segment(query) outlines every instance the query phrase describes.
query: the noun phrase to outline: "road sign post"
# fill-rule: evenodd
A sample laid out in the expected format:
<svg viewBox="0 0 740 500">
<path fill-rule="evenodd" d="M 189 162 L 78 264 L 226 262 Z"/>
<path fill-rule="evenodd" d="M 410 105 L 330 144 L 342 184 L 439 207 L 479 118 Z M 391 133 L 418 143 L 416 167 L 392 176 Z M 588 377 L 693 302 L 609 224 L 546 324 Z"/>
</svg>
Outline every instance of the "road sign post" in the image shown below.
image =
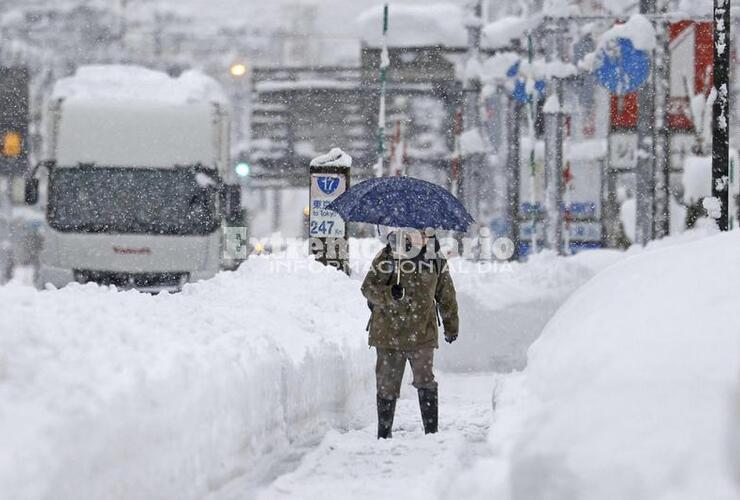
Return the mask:
<svg viewBox="0 0 740 500">
<path fill-rule="evenodd" d="M 713 51 L 713 78 L 716 97 L 713 106 L 712 147 L 712 196 L 719 209 L 717 223 L 720 230 L 727 231 L 729 227 L 729 200 L 728 193 L 729 171 L 729 136 L 730 120 L 729 103 L 730 37 L 730 0 L 714 0 L 713 14 L 715 25 Z"/>
<path fill-rule="evenodd" d="M 350 274 L 349 253 L 347 225 L 340 215 L 325 208 L 349 188 L 350 182 L 351 158 L 339 149 L 335 147 L 330 153 L 315 158 L 310 165 L 309 215 L 308 227 L 309 251 L 322 264 L 331 266 Z"/>
</svg>

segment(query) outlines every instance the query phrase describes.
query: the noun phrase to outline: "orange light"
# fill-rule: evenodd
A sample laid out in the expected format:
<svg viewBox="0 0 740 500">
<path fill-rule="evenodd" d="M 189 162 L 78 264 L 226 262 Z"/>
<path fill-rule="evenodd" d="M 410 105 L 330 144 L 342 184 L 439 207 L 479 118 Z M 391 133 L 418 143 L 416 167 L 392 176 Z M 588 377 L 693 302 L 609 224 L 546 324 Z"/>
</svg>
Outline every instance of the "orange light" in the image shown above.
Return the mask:
<svg viewBox="0 0 740 500">
<path fill-rule="evenodd" d="M 231 75 L 235 77 L 240 77 L 244 76 L 247 72 L 247 67 L 245 64 L 241 63 L 234 63 L 236 64 L 232 64 L 229 70 Z"/>
<path fill-rule="evenodd" d="M 20 156 L 22 151 L 22 138 L 20 134 L 16 132 L 6 132 L 3 137 L 2 142 L 2 155 L 7 157 L 11 157 L 15 158 Z"/>
</svg>

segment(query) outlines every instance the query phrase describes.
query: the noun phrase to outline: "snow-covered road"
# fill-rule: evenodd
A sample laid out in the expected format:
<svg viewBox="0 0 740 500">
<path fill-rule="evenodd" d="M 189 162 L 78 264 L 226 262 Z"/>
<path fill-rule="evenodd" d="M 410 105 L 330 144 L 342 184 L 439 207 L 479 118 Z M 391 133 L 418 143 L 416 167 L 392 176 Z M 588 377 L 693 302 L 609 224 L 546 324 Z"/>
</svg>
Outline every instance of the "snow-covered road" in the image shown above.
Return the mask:
<svg viewBox="0 0 740 500">
<path fill-rule="evenodd" d="M 487 450 L 486 443 L 492 412 L 491 395 L 498 375 L 488 373 L 466 374 L 441 373 L 438 377 L 440 384 L 440 433 L 426 437 L 422 430 L 415 390 L 406 382 L 397 407 L 393 439 L 377 441 L 375 423 L 364 428 L 342 433 L 331 430 L 318 446 L 304 456 L 295 470 L 279 477 L 256 496 L 260 500 L 296 499 L 403 499 L 455 498 L 454 492 L 448 492 L 447 487 L 459 471 Z M 366 411 L 374 412 L 374 406 Z"/>
<path fill-rule="evenodd" d="M 696 232 L 628 252 L 598 251 L 565 258 L 545 253 L 497 272 L 482 273 L 474 263 L 462 262 L 455 275 L 461 314 L 461 336 L 457 344 L 442 346 L 434 363 L 439 368 L 441 433 L 423 436 L 415 390 L 406 381 L 397 410 L 395 438 L 387 443 L 375 440 L 374 361 L 364 333 L 368 309 L 358 290 L 359 279 L 321 268 L 309 271 L 307 256 L 295 256 L 293 272 L 277 272 L 287 256 L 251 258 L 237 270 L 188 287 L 180 294 L 155 296 L 88 285 L 41 292 L 15 282 L 0 288 L 3 315 L 0 348 L 0 497 L 46 500 L 50 498 L 95 499 L 111 495 L 121 498 L 236 500 L 374 498 L 491 499 L 529 500 L 549 498 L 550 482 L 563 480 L 560 500 L 573 500 L 572 488 L 592 493 L 580 498 L 669 498 L 655 493 L 671 491 L 672 472 L 685 464 L 704 463 L 691 477 L 697 492 L 711 480 L 733 494 L 722 471 L 727 458 L 722 446 L 739 433 L 727 432 L 729 402 L 721 395 L 737 393 L 736 323 L 717 318 L 735 318 L 738 233 L 709 241 L 706 234 Z M 644 481 L 644 495 L 603 496 L 603 488 L 619 491 Z M 630 456 L 660 456 L 658 473 Z M 614 462 L 626 471 L 624 484 L 610 483 Z M 602 277 L 597 291 L 575 292 L 597 274 Z M 563 476 L 561 455 L 581 460 Z M 703 421 L 712 422 L 702 434 L 685 431 Z M 507 376 L 492 373 L 524 368 L 521 378 Z M 612 418 L 626 408 L 632 409 L 635 418 Z M 540 331 L 549 321 L 551 333 L 540 338 Z M 708 435 L 715 436 L 709 446 L 698 443 Z M 680 441 L 686 450 L 678 454 L 672 446 Z M 494 392 L 498 403 L 494 416 L 491 399 Z"/>
</svg>

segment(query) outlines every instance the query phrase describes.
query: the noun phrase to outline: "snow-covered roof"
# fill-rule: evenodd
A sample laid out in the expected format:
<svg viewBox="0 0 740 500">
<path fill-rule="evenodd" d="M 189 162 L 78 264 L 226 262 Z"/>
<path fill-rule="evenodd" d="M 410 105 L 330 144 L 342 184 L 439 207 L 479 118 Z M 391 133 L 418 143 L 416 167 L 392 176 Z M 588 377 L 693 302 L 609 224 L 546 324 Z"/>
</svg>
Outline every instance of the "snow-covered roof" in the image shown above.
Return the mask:
<svg viewBox="0 0 740 500">
<path fill-rule="evenodd" d="M 143 101 L 175 104 L 203 102 L 216 102 L 227 105 L 228 100 L 221 86 L 212 78 L 198 71 L 192 70 L 186 71 L 176 78 L 171 77 L 165 73 L 133 65 L 91 65 L 79 67 L 74 76 L 61 79 L 56 83 L 52 92 L 52 99 L 63 98 L 67 100 Z"/>
<path fill-rule="evenodd" d="M 447 3 L 433 3 L 425 5 L 390 5 L 389 12 L 388 46 L 392 48 L 438 46 L 450 48 L 465 48 L 468 44 L 467 27 L 476 23 L 459 4 Z M 535 29 L 542 21 L 542 14 L 536 14 L 525 17 L 505 16 L 482 26 L 481 48 L 486 49 L 500 49 L 510 46 L 513 40 L 522 38 L 527 32 Z M 381 46 L 382 32 L 383 9 L 380 4 L 361 13 L 357 18 L 358 32 L 361 39 L 368 46 L 377 48 Z"/>
<path fill-rule="evenodd" d="M 388 46 L 393 48 L 439 46 L 450 48 L 463 48 L 468 46 L 467 26 L 473 23 L 461 6 L 451 3 L 432 3 L 415 5 L 390 5 L 389 12 Z M 509 46 L 512 40 L 522 37 L 527 31 L 536 28 L 541 21 L 541 14 L 527 17 L 503 17 L 482 27 L 481 47 L 485 49 L 497 49 Z M 358 30 L 361 40 L 370 47 L 380 47 L 382 38 L 383 5 L 378 5 L 361 13 L 357 19 Z"/>
<path fill-rule="evenodd" d="M 402 47 L 423 47 L 428 46 L 465 47 L 467 43 L 467 33 L 465 29 L 465 19 L 463 10 L 460 6 L 450 3 L 432 3 L 420 5 L 406 5 L 392 4 L 389 8 L 389 25 L 387 37 L 388 46 L 397 48 Z M 358 33 L 362 41 L 370 47 L 381 47 L 383 19 L 383 6 L 379 4 L 362 12 L 357 18 Z"/>
<path fill-rule="evenodd" d="M 526 17 L 519 17 L 511 16 L 503 17 L 483 27 L 481 45 L 486 48 L 493 49 L 503 48 L 510 46 L 512 41 L 523 37 L 527 32 L 536 28 L 542 20 L 541 16 L 539 14 Z"/>
</svg>

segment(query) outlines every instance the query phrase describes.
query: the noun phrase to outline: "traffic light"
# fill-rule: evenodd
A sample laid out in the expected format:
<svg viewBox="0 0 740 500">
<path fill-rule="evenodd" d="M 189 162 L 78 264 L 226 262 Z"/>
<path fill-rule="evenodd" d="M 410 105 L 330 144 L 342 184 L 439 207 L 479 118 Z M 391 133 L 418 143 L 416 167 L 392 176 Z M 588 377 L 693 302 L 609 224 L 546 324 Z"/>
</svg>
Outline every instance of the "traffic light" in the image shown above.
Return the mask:
<svg viewBox="0 0 740 500">
<path fill-rule="evenodd" d="M 8 131 L 3 134 L 2 139 L 2 155 L 6 157 L 17 158 L 21 156 L 22 152 L 22 138 L 21 134 L 15 131 Z"/>
<path fill-rule="evenodd" d="M 29 118 L 29 84 L 30 78 L 28 68 L 20 66 L 0 66 L 0 175 L 20 176 L 28 170 L 28 144 L 29 136 L 28 132 Z"/>
<path fill-rule="evenodd" d="M 249 176 L 251 170 L 251 166 L 246 162 L 239 162 L 235 167 L 235 171 L 238 176 L 243 177 Z"/>
</svg>

